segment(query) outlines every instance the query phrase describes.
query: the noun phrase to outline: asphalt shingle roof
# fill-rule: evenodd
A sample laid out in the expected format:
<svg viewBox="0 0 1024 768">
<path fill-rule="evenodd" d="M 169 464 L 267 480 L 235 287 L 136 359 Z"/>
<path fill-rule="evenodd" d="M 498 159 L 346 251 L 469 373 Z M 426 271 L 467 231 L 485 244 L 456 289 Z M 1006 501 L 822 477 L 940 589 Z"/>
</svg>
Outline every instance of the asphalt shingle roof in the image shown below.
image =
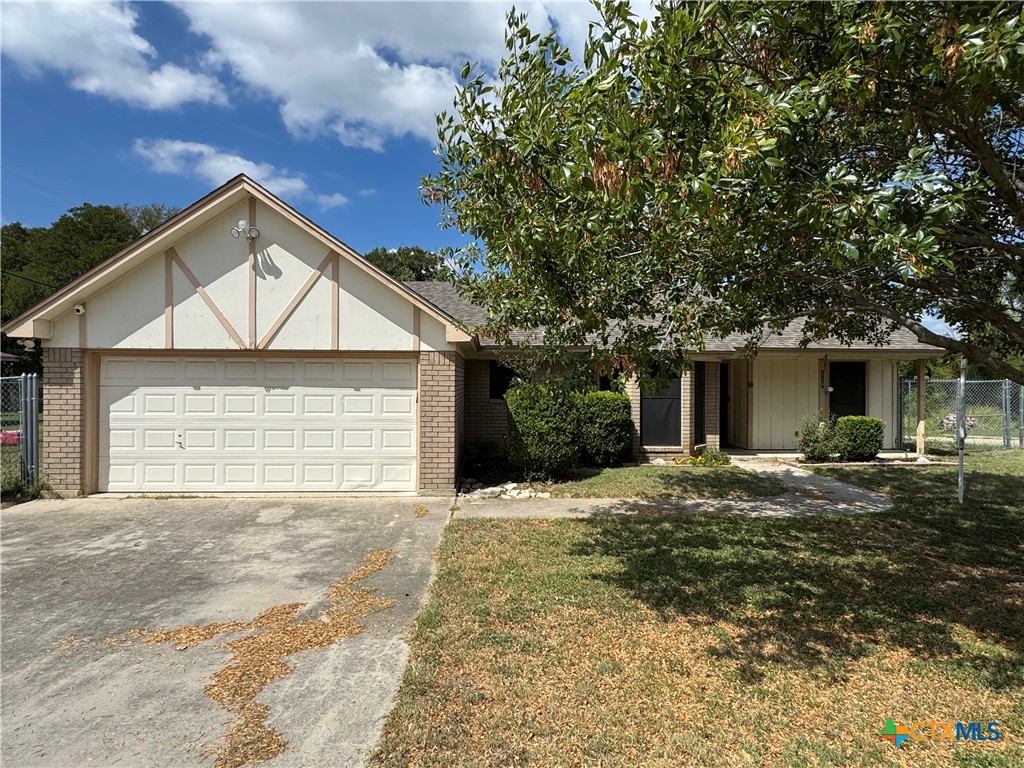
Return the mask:
<svg viewBox="0 0 1024 768">
<path fill-rule="evenodd" d="M 942 352 L 938 348 L 921 343 L 910 331 L 901 328 L 892 333 L 883 348 L 866 341 L 856 341 L 848 345 L 833 338 L 810 342 L 805 348 L 800 346 L 805 319 L 801 318 L 792 322 L 780 332 L 767 335 L 760 346 L 762 350 L 791 350 L 807 349 L 811 350 L 876 349 L 887 349 L 918 352 L 927 351 Z M 484 325 L 487 320 L 487 309 L 471 303 L 452 285 L 446 282 L 430 281 L 406 281 L 407 286 L 442 311 L 471 328 Z M 744 345 L 746 337 L 740 334 L 732 334 L 723 339 L 708 339 L 704 350 L 712 352 L 732 352 Z M 532 345 L 539 345 L 543 340 L 543 333 L 538 330 L 513 332 L 512 339 L 517 342 L 524 341 Z M 481 341 L 482 346 L 497 346 L 484 337 Z"/>
</svg>

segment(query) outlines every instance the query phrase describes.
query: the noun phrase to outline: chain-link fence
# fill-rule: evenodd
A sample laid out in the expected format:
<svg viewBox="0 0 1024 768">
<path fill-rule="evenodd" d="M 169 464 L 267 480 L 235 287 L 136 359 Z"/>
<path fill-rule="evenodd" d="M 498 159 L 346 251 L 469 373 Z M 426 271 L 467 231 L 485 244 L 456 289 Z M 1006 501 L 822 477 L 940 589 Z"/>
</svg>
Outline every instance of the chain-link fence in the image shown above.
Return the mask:
<svg viewBox="0 0 1024 768">
<path fill-rule="evenodd" d="M 966 433 L 965 447 L 975 450 L 990 449 L 1024 448 L 1024 387 L 1008 380 L 968 380 L 965 387 Z M 932 453 L 947 453 L 956 451 L 958 379 L 942 380 L 928 379 L 924 387 L 924 427 L 926 451 Z M 899 438 L 903 448 L 915 451 L 918 423 L 918 389 L 916 379 L 902 379 L 899 384 L 900 430 Z"/>
<path fill-rule="evenodd" d="M 26 486 L 39 483 L 39 447 L 40 419 L 39 376 L 33 374 L 0 378 L 0 494 L 16 493 Z"/>
</svg>

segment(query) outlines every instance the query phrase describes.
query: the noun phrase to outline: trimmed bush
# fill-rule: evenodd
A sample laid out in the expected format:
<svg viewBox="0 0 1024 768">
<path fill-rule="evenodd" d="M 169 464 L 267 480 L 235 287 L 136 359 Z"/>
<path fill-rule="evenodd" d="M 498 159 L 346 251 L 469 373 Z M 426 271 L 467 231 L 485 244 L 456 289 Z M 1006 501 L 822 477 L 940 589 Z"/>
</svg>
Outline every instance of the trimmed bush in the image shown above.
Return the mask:
<svg viewBox="0 0 1024 768">
<path fill-rule="evenodd" d="M 883 447 L 885 424 L 883 420 L 877 418 L 864 416 L 842 416 L 835 423 L 835 441 L 840 460 L 845 461 L 869 461 L 875 458 Z"/>
<path fill-rule="evenodd" d="M 826 462 L 833 461 L 840 453 L 835 435 L 835 421 L 820 414 L 808 414 L 803 417 L 800 424 L 797 446 L 804 456 L 804 460 L 808 462 Z"/>
<path fill-rule="evenodd" d="M 607 391 L 594 391 L 578 396 L 577 403 L 580 410 L 580 418 L 583 459 L 588 466 L 604 467 L 616 465 L 627 459 L 631 453 L 633 426 L 630 401 L 628 395 Z"/>
<path fill-rule="evenodd" d="M 580 435 L 580 409 L 577 404 L 579 396 L 552 389 L 543 384 L 519 383 L 506 393 L 505 398 L 508 409 L 509 459 L 512 464 L 520 468 L 528 479 L 543 479 L 562 474 L 579 465 L 582 455 Z"/>
</svg>

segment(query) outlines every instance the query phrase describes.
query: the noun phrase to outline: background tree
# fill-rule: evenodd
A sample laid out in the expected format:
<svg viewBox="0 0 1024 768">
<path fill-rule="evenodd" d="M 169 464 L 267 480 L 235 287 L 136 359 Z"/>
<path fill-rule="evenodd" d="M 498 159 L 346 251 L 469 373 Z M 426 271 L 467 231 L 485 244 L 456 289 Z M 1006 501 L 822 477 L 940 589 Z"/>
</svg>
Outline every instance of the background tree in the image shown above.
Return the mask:
<svg viewBox="0 0 1024 768">
<path fill-rule="evenodd" d="M 471 236 L 475 243 L 455 253 L 462 290 L 491 309 L 490 331 L 500 337 L 512 327 L 544 326 L 551 348 L 602 340 L 601 361 L 641 371 L 656 357 L 678 362 L 710 336 L 744 333 L 753 349 L 765 333 L 803 315 L 805 339 L 882 340 L 896 327 L 907 328 L 922 341 L 965 356 L 994 373 L 1024 383 L 1024 325 L 1020 300 L 1024 266 L 1024 53 L 1020 3 L 669 3 L 658 6 L 654 22 L 638 21 L 623 2 L 606 2 L 579 65 L 553 34 L 537 35 L 515 12 L 509 16 L 508 54 L 495 78 L 467 64 L 453 114 L 439 116 L 439 172 L 424 180 L 423 197 L 442 207 L 443 223 Z M 926 314 L 943 316 L 959 332 L 939 334 L 921 323 Z"/>
<path fill-rule="evenodd" d="M 0 231 L 0 266 L 3 270 L 0 285 L 0 313 L 4 322 L 19 315 L 69 282 L 132 243 L 150 229 L 176 213 L 179 209 L 158 204 L 139 206 L 122 206 L 94 205 L 86 203 L 68 211 L 49 227 L 26 228 L 19 221 L 4 225 Z M 26 371 L 39 370 L 38 351 L 27 352 L 4 334 L 2 350 L 22 357 Z"/>
<path fill-rule="evenodd" d="M 393 249 L 382 247 L 374 248 L 364 255 L 367 260 L 393 277 L 402 281 L 423 281 L 439 279 L 439 274 L 441 266 L 441 257 L 437 253 L 429 251 L 417 246 L 403 246 Z"/>
</svg>

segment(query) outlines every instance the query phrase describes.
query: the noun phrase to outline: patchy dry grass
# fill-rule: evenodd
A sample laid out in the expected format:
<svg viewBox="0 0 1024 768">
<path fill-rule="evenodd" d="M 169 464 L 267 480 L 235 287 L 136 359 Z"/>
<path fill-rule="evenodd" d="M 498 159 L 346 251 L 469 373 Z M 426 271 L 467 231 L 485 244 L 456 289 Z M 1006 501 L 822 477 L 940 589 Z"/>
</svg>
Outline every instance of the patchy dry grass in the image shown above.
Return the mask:
<svg viewBox="0 0 1024 768">
<path fill-rule="evenodd" d="M 955 503 L 956 472 L 944 467 L 842 469 L 843 478 L 893 492 L 896 509 L 877 515 L 766 520 L 716 516 L 609 517 L 582 521 L 461 520 L 446 530 L 431 600 L 418 618 L 411 661 L 373 762 L 377 766 L 1018 766 L 1024 759 L 1024 465 L 1003 457 L 988 465 L 985 457 L 972 466 L 973 503 L 960 510 Z M 994 743 L 907 743 L 898 750 L 875 735 L 889 717 L 904 724 L 920 720 L 1001 722 L 1004 739 Z"/>
<path fill-rule="evenodd" d="M 777 495 L 784 492 L 784 488 L 773 479 L 756 475 L 734 466 L 719 467 L 662 466 L 643 465 L 639 466 L 577 471 L 569 481 L 534 486 L 539 490 L 549 490 L 553 497 L 572 498 L 601 498 L 646 499 L 674 498 L 693 499 L 711 498 L 742 499 Z"/>
</svg>

